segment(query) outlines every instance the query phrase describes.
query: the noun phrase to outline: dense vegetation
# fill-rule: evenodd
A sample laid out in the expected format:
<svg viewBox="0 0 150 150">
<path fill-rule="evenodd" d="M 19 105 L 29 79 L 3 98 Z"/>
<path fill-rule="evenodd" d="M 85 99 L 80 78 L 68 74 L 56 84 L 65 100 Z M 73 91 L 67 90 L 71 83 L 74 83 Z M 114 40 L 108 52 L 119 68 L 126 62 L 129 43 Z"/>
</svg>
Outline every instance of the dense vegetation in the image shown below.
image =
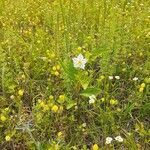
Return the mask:
<svg viewBox="0 0 150 150">
<path fill-rule="evenodd" d="M 150 64 L 149 58 L 150 54 L 149 49 L 149 42 L 150 32 L 148 28 L 150 15 L 148 17 L 149 3 L 147 0 L 74 0 L 1 0 L 0 3 L 0 109 L 0 150 L 7 150 L 91 150 L 96 150 L 100 149 L 107 150 L 149 150 L 150 135 L 149 114 L 150 116 L 149 90 L 150 78 L 149 74 Z"/>
</svg>

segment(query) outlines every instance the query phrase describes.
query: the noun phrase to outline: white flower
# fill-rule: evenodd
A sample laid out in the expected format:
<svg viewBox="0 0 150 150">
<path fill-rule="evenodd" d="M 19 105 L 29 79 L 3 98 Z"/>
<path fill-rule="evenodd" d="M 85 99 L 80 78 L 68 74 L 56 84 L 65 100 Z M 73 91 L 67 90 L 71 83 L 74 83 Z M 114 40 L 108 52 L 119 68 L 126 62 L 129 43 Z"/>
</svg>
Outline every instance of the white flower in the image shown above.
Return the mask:
<svg viewBox="0 0 150 150">
<path fill-rule="evenodd" d="M 83 123 L 82 126 L 85 127 L 86 127 L 86 123 Z"/>
<path fill-rule="evenodd" d="M 134 76 L 133 81 L 137 81 L 138 79 L 139 78 L 135 77 Z"/>
<path fill-rule="evenodd" d="M 113 139 L 111 137 L 107 137 L 106 140 L 105 144 L 111 144 L 111 143 Z"/>
<path fill-rule="evenodd" d="M 77 57 L 72 59 L 74 64 L 75 69 L 76 68 L 79 68 L 84 69 L 85 67 L 85 63 L 86 65 L 87 61 L 83 56 L 82 54 L 79 54 Z"/>
<path fill-rule="evenodd" d="M 89 95 L 89 104 L 94 104 L 96 99 L 95 95 L 91 95 L 90 97 Z"/>
<path fill-rule="evenodd" d="M 115 76 L 116 79 L 120 79 L 120 76 Z"/>
<path fill-rule="evenodd" d="M 117 136 L 116 135 L 115 140 L 119 142 L 123 142 L 123 138 L 121 136 Z"/>
<path fill-rule="evenodd" d="M 109 76 L 109 79 L 112 80 L 113 78 L 113 76 Z"/>
</svg>

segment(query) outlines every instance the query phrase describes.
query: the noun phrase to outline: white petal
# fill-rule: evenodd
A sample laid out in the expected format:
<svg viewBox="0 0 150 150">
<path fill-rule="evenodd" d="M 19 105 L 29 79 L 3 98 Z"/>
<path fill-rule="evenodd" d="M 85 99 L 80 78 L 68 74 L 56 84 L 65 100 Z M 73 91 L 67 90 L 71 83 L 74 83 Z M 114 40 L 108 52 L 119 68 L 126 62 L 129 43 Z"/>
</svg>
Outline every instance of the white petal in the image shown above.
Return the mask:
<svg viewBox="0 0 150 150">
<path fill-rule="evenodd" d="M 85 64 L 81 64 L 80 63 L 79 68 L 84 69 L 85 69 Z"/>
<path fill-rule="evenodd" d="M 109 76 L 109 79 L 112 80 L 113 78 L 113 76 Z"/>
<path fill-rule="evenodd" d="M 82 61 L 85 65 L 87 63 L 87 59 L 84 58 Z"/>
<path fill-rule="evenodd" d="M 80 60 L 84 59 L 83 55 L 81 54 L 79 54 L 77 58 Z"/>
</svg>

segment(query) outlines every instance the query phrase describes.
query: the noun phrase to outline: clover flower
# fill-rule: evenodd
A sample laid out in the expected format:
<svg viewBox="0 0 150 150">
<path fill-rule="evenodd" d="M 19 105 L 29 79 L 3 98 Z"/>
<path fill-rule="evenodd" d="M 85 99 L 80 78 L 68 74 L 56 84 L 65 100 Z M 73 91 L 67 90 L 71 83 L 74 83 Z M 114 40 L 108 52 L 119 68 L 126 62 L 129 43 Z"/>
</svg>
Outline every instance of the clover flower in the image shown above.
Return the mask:
<svg viewBox="0 0 150 150">
<path fill-rule="evenodd" d="M 86 127 L 86 123 L 84 123 L 83 122 L 82 127 Z"/>
<path fill-rule="evenodd" d="M 113 76 L 110 76 L 108 77 L 110 81 L 111 80 L 113 79 Z"/>
<path fill-rule="evenodd" d="M 117 136 L 116 135 L 115 140 L 119 142 L 123 142 L 123 138 L 121 136 Z"/>
<path fill-rule="evenodd" d="M 107 137 L 106 140 L 105 144 L 111 144 L 111 143 L 113 139 L 111 137 Z"/>
<path fill-rule="evenodd" d="M 95 95 L 91 95 L 90 97 L 89 95 L 89 104 L 94 104 L 96 99 Z"/>
<path fill-rule="evenodd" d="M 80 54 L 78 56 L 72 59 L 73 61 L 74 67 L 77 68 L 85 69 L 85 65 L 87 62 L 87 60 L 82 56 L 84 55 Z"/>
<path fill-rule="evenodd" d="M 116 78 L 117 80 L 120 79 L 120 76 L 115 76 L 115 80 Z"/>
<path fill-rule="evenodd" d="M 135 77 L 131 80 L 136 81 L 139 79 L 136 77 Z"/>
</svg>

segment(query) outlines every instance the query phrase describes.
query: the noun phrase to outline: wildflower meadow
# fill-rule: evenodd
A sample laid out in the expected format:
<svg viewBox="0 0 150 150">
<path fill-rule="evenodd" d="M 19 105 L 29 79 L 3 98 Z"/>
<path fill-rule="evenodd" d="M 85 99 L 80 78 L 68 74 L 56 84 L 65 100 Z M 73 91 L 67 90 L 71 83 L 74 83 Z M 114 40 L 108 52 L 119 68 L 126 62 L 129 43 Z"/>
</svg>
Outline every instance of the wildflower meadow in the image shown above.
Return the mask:
<svg viewBox="0 0 150 150">
<path fill-rule="evenodd" d="M 149 28 L 150 18 L 149 0 L 0 0 L 0 150 L 150 150 L 150 79 L 150 39 L 150 32 Z"/>
</svg>

